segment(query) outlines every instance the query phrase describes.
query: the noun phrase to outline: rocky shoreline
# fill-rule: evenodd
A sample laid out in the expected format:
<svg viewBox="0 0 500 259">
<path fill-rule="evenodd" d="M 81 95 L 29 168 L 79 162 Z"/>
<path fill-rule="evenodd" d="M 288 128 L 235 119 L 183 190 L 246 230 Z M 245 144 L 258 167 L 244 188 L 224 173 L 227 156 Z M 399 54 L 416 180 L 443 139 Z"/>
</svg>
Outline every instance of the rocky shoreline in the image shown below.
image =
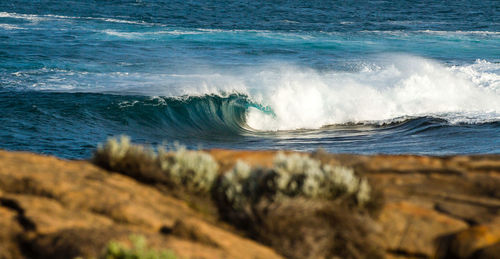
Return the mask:
<svg viewBox="0 0 500 259">
<path fill-rule="evenodd" d="M 186 198 L 190 193 L 179 194 L 154 181 L 141 179 L 134 176 L 105 170 L 88 161 L 71 161 L 29 153 L 0 151 L 0 252 L 0 258 L 73 258 L 79 256 L 91 258 L 99 255 L 109 241 L 114 240 L 126 242 L 129 235 L 138 234 L 145 236 L 152 247 L 172 250 L 181 258 L 270 258 L 295 257 L 277 248 L 271 239 L 265 242 L 226 220 L 216 211 L 199 205 L 205 203 Z M 365 177 L 372 187 L 384 195 L 375 214 L 360 213 L 358 222 L 365 222 L 369 227 L 370 242 L 382 252 L 382 258 L 500 258 L 500 155 L 450 156 L 441 157 L 406 155 L 375 155 L 371 156 L 321 153 L 308 154 L 324 164 L 338 165 L 353 168 L 357 175 Z M 218 164 L 220 172 L 225 172 L 239 161 L 261 168 L 271 168 L 276 155 L 275 151 L 254 151 L 211 150 L 207 151 Z M 367 255 L 353 252 L 348 257 L 361 258 Z M 341 240 L 342 232 L 335 240 Z M 306 202 L 304 206 L 313 206 Z"/>
</svg>

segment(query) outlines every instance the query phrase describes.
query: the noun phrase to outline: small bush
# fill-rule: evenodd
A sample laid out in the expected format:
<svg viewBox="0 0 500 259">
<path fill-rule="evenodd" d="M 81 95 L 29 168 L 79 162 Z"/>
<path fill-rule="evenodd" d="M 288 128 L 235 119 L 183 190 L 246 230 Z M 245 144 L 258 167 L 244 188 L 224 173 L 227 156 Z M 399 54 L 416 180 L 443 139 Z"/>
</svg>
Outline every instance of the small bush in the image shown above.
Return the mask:
<svg viewBox="0 0 500 259">
<path fill-rule="evenodd" d="M 130 138 L 122 135 L 119 139 L 111 138 L 103 145 L 99 146 L 93 157 L 94 163 L 109 170 L 116 171 L 132 176 L 141 180 L 165 183 L 176 186 L 184 186 L 188 191 L 201 192 L 207 192 L 211 189 L 218 172 L 218 163 L 208 154 L 201 151 L 191 151 L 181 146 L 177 145 L 175 149 L 168 152 L 164 147 L 158 147 L 158 152 L 155 152 L 153 148 L 131 144 Z"/>
<path fill-rule="evenodd" d="M 253 189 L 248 185 L 257 181 L 249 181 L 250 177 L 251 179 L 252 169 L 245 162 L 237 161 L 234 167 L 228 172 L 223 175 L 217 187 L 218 190 L 222 195 L 225 199 L 231 203 L 233 208 L 237 210 L 242 209 L 245 204 L 248 200 L 254 191 L 250 190 Z"/>
<path fill-rule="evenodd" d="M 257 225 L 253 233 L 260 241 L 269 245 L 287 258 L 298 258 L 302 259 L 309 258 L 383 258 L 383 249 L 377 246 L 376 240 L 379 238 L 372 227 L 372 221 L 367 215 L 363 215 L 356 211 L 325 200 L 314 200 L 298 197 L 294 198 L 286 198 L 277 202 L 267 203 L 262 201 L 254 207 L 253 212 L 257 214 L 258 221 L 253 223 Z"/>
<path fill-rule="evenodd" d="M 310 198 L 334 199 L 341 195 L 355 196 L 357 203 L 362 207 L 370 198 L 370 188 L 366 180 L 355 175 L 353 169 L 340 166 L 322 165 L 320 161 L 311 158 L 305 155 L 295 154 L 287 156 L 279 152 L 275 159 L 274 165 L 274 169 L 277 174 L 277 183 L 278 192 L 282 193 L 288 196 L 294 196 L 298 195 Z"/>
<path fill-rule="evenodd" d="M 189 190 L 199 192 L 209 192 L 217 176 L 219 166 L 212 156 L 204 152 L 198 151 L 190 151 L 179 145 L 172 154 L 168 153 L 165 149 L 161 148 L 158 149 L 158 162 L 162 171 L 167 173 L 170 180 L 177 184 L 182 184 Z"/>
<path fill-rule="evenodd" d="M 369 217 L 360 210 L 371 203 L 372 192 L 367 180 L 354 174 L 353 169 L 345 167 L 328 165 L 304 155 L 296 154 L 288 155 L 277 153 L 272 169 L 252 168 L 239 160 L 233 168 L 221 176 L 214 191 L 221 215 L 234 224 L 242 228 L 255 238 L 269 245 L 288 258 L 333 258 L 337 256 L 344 258 L 381 258 L 381 251 L 377 246 L 372 244 L 373 237 L 371 233 Z"/>
<path fill-rule="evenodd" d="M 122 136 L 119 138 L 109 138 L 105 145 L 99 144 L 98 148 L 93 157 L 93 162 L 107 169 L 122 172 L 127 172 L 131 174 L 143 174 L 145 170 L 154 167 L 154 161 L 156 158 L 156 154 L 152 149 L 139 145 L 132 145 L 128 136 Z"/>
<path fill-rule="evenodd" d="M 132 248 L 129 248 L 121 243 L 113 241 L 109 243 L 106 248 L 105 253 L 100 257 L 103 259 L 175 259 L 178 257 L 171 251 L 159 251 L 147 248 L 146 239 L 142 236 L 133 235 L 129 237 L 132 244 Z"/>
<path fill-rule="evenodd" d="M 366 179 L 356 176 L 351 168 L 327 165 L 323 165 L 318 161 L 304 155 L 294 154 L 288 156 L 278 152 L 275 159 L 274 164 L 272 169 L 251 168 L 239 160 L 234 167 L 222 176 L 217 187 L 217 191 L 224 200 L 234 209 L 242 209 L 249 203 L 257 202 L 263 197 L 271 199 L 279 199 L 283 197 L 302 197 L 314 199 L 320 199 L 333 200 L 339 197 L 344 197 L 351 198 L 361 207 L 365 205 L 370 199 L 370 195 L 371 189 Z"/>
</svg>

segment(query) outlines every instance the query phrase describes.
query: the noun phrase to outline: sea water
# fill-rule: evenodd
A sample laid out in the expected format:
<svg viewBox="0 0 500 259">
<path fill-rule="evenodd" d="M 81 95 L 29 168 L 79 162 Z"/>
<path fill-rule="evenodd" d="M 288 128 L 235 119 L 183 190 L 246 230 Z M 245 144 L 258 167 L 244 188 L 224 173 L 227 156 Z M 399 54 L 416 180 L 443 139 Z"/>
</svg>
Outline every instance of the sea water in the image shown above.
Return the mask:
<svg viewBox="0 0 500 259">
<path fill-rule="evenodd" d="M 47 1 L 5 0 L 0 2 L 0 149 L 38 152 L 66 158 L 88 158 L 99 143 L 111 136 L 123 134 L 131 136 L 134 141 L 151 145 L 178 142 L 192 148 L 285 149 L 308 151 L 320 148 L 337 153 L 404 153 L 446 155 L 447 154 L 500 153 L 500 1 L 283 1 L 113 0 Z"/>
</svg>

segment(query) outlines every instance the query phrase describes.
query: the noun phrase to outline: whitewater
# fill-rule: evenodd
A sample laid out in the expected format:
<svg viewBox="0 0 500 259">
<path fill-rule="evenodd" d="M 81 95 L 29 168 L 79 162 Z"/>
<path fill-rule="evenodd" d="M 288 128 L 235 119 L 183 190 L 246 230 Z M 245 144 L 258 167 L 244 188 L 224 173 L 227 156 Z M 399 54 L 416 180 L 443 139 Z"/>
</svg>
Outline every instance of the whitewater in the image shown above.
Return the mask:
<svg viewBox="0 0 500 259">
<path fill-rule="evenodd" d="M 112 135 L 129 134 L 135 141 L 152 145 L 179 142 L 191 148 L 286 149 L 310 151 L 321 147 L 331 152 L 445 154 L 500 153 L 500 23 L 499 6 L 497 1 L 480 1 L 467 5 L 457 3 L 444 5 L 437 0 L 418 6 L 380 1 L 353 4 L 348 2 L 316 3 L 288 2 L 284 4 L 265 3 L 266 9 L 257 4 L 235 1 L 230 3 L 194 1 L 190 3 L 179 1 L 117 1 L 112 5 L 100 5 L 91 1 L 72 2 L 67 8 L 50 1 L 42 5 L 13 0 L 0 3 L 0 110 L 0 148 L 31 151 L 71 158 L 88 157 L 97 144 Z M 237 12 L 222 12 L 228 8 L 239 8 Z"/>
</svg>

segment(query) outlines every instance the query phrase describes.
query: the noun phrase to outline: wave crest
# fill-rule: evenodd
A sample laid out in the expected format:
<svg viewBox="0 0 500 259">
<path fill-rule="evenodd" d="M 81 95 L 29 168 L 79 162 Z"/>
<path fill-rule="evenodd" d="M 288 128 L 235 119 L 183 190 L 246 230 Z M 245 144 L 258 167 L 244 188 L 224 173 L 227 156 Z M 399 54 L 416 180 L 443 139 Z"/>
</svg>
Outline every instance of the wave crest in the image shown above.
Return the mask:
<svg viewBox="0 0 500 259">
<path fill-rule="evenodd" d="M 318 129 L 325 126 L 353 123 L 382 124 L 395 118 L 408 117 L 431 117 L 444 119 L 451 123 L 480 123 L 500 121 L 500 64 L 479 60 L 472 64 L 447 66 L 428 59 L 406 55 L 393 54 L 373 58 L 373 60 L 357 64 L 349 71 L 320 70 L 283 63 L 278 63 L 249 67 L 240 67 L 215 70 L 192 69 L 193 73 L 167 74 L 133 73 L 98 73 L 103 88 L 68 89 L 49 83 L 59 91 L 111 93 L 121 95 L 128 95 L 159 96 L 150 100 L 162 100 L 167 104 L 152 112 L 149 107 L 154 106 L 154 101 L 122 102 L 122 108 L 137 109 L 137 114 L 141 114 L 141 109 L 156 114 L 152 121 L 164 121 L 168 127 L 179 127 L 189 131 L 187 125 L 196 130 L 255 131 L 271 131 L 305 129 Z M 67 71 L 52 71 L 51 73 L 66 75 Z"/>
<path fill-rule="evenodd" d="M 411 116 L 417 117 L 432 116 L 446 119 L 453 123 L 477 123 L 500 120 L 500 76 L 498 72 L 499 64 L 485 63 L 485 61 L 478 61 L 472 65 L 457 67 L 446 67 L 431 60 L 416 57 L 395 55 L 390 61 L 379 65 L 366 66 L 358 72 L 329 72 L 323 73 L 312 70 L 289 69 L 282 71 L 279 76 L 271 82 L 272 88 L 266 91 L 262 101 L 273 109 L 273 116 L 254 110 L 249 110 L 247 122 L 250 127 L 260 130 L 281 130 L 318 128 L 327 125 L 350 123 L 385 121 L 398 117 Z"/>
<path fill-rule="evenodd" d="M 216 134 L 239 134 L 251 130 L 246 124 L 245 119 L 246 111 L 249 107 L 260 108 L 259 105 L 251 103 L 245 95 L 231 94 L 226 96 L 218 95 L 190 96 L 174 97 L 154 97 L 147 99 L 128 98 L 128 100 L 119 102 L 116 107 L 121 115 L 129 120 L 142 126 L 149 126 L 152 128 L 162 128 L 169 134 L 195 135 L 199 134 L 208 137 L 211 133 Z"/>
</svg>

